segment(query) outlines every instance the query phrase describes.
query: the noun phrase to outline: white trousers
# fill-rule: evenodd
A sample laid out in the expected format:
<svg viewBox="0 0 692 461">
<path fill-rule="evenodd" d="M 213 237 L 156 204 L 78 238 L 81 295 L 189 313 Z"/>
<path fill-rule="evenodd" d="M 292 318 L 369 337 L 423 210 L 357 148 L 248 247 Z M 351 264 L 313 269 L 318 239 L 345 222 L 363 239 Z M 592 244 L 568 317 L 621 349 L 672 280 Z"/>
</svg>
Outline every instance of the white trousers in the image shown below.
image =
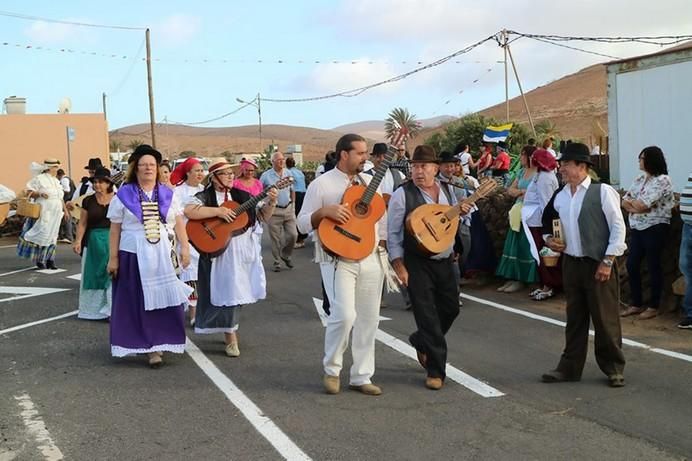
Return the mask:
<svg viewBox="0 0 692 461">
<path fill-rule="evenodd" d="M 335 263 L 321 263 L 320 267 L 325 290 L 330 301 L 330 308 L 325 335 L 325 355 L 323 361 L 324 373 L 333 376 L 339 376 L 342 366 L 344 353 L 348 347 L 349 337 L 352 333 L 352 342 L 351 346 L 353 362 L 350 372 L 350 385 L 361 385 L 370 383 L 375 370 L 375 337 L 378 326 L 384 274 L 378 255 L 374 253 L 359 262 L 350 262 L 339 260 Z"/>
</svg>

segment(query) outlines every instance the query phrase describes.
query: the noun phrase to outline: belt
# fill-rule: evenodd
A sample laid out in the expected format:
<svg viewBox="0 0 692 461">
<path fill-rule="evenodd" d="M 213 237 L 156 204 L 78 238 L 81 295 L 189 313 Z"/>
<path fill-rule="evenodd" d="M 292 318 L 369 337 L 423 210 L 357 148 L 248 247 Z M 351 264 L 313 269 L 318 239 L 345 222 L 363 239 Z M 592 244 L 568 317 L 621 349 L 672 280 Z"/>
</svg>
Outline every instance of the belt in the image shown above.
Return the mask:
<svg viewBox="0 0 692 461">
<path fill-rule="evenodd" d="M 277 208 L 285 209 L 289 207 L 293 202 L 292 201 L 290 202 L 286 205 L 284 206 L 276 205 L 276 209 Z"/>
</svg>

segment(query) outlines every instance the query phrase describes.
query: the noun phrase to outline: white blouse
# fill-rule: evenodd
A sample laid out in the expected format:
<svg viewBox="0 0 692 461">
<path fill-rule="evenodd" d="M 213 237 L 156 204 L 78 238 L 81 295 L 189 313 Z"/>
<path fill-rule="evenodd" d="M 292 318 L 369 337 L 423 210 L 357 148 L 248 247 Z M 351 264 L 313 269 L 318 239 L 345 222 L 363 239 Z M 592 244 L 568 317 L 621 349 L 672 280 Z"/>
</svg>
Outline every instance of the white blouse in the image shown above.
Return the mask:
<svg viewBox="0 0 692 461">
<path fill-rule="evenodd" d="M 137 249 L 137 241 L 146 241 L 144 226 L 135 215 L 126 208 L 116 195 L 112 200 L 110 204 L 107 217 L 113 223 L 117 223 L 121 224 L 121 229 L 120 250 L 135 253 Z M 166 218 L 166 223 L 174 224 L 176 217 L 183 215 L 183 209 L 178 198 L 174 193 Z M 160 223 L 160 234 L 162 238 L 166 238 L 167 231 L 163 223 Z M 151 193 L 144 192 L 147 198 L 151 199 Z"/>
</svg>

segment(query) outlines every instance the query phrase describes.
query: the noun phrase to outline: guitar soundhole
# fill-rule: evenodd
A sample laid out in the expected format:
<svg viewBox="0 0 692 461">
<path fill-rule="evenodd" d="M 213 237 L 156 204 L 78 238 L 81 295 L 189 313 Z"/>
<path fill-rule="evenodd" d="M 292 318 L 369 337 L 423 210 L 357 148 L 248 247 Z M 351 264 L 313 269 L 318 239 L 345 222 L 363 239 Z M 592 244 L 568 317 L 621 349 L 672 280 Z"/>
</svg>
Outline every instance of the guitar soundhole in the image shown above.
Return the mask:
<svg viewBox="0 0 692 461">
<path fill-rule="evenodd" d="M 359 202 L 355 205 L 354 210 L 358 215 L 363 216 L 367 214 L 368 212 L 368 206 L 362 202 Z"/>
</svg>

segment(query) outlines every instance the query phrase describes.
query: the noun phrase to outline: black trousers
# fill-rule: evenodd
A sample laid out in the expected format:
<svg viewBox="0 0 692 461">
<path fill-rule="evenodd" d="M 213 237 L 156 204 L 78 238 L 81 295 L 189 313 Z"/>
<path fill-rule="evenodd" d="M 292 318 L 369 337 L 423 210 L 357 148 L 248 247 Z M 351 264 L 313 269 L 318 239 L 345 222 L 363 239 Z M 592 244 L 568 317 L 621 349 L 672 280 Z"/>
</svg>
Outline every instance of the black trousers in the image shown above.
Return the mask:
<svg viewBox="0 0 692 461">
<path fill-rule="evenodd" d="M 642 259 L 646 258 L 648 267 L 651 289 L 651 298 L 648 306 L 655 309 L 659 308 L 663 290 L 664 279 L 661 264 L 661 256 L 670 225 L 666 224 L 657 224 L 643 230 L 631 229 L 628 247 L 629 251 L 626 265 L 629 277 L 629 283 L 631 290 L 631 305 L 638 307 L 643 307 L 642 286 L 640 270 Z"/>
<path fill-rule="evenodd" d="M 610 279 L 605 282 L 595 281 L 595 274 L 600 262 L 587 258 L 575 258 L 568 255 L 563 255 L 563 284 L 566 300 L 566 309 L 567 319 L 565 332 L 566 344 L 557 369 L 572 378 L 577 380 L 581 377 L 587 355 L 590 322 L 593 322 L 594 329 L 595 357 L 599 368 L 608 376 L 615 374 L 622 374 L 625 366 L 625 360 L 622 349 L 621 325 L 619 314 L 619 282 L 617 264 L 613 265 Z"/>
<path fill-rule="evenodd" d="M 408 291 L 413 308 L 417 329 L 409 338 L 410 343 L 419 351 L 427 354 L 427 373 L 429 377 L 446 378 L 445 370 L 447 359 L 447 346 L 445 335 L 452 325 L 459 312 L 459 289 L 453 268 L 453 257 L 442 260 L 433 260 L 415 255 L 405 255 L 404 262 L 409 274 Z"/>
<path fill-rule="evenodd" d="M 295 192 L 295 212 L 296 218 L 301 210 L 305 196 L 305 192 Z M 303 242 L 307 236 L 307 234 L 303 234 L 298 231 L 297 240 L 298 243 Z"/>
</svg>

